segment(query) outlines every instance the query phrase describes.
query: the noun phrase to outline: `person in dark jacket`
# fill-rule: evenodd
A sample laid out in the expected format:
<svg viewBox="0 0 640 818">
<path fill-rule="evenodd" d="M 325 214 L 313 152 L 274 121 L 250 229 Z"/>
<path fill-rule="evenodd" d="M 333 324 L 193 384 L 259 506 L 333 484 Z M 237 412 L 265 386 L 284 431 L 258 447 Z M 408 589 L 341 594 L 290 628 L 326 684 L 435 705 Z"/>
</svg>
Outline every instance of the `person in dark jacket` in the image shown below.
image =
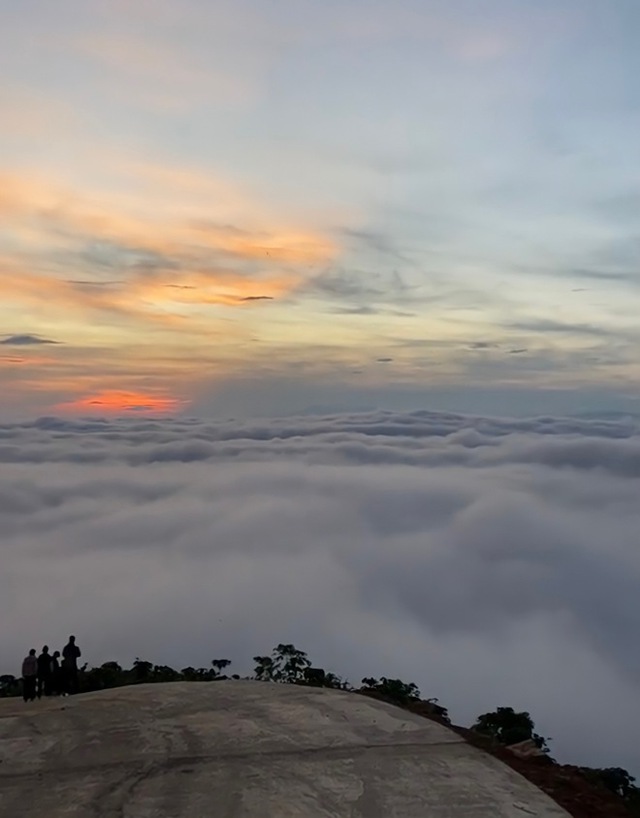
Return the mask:
<svg viewBox="0 0 640 818">
<path fill-rule="evenodd" d="M 63 692 L 62 687 L 62 683 L 60 663 L 59 659 L 60 655 L 60 651 L 55 651 L 51 658 L 51 681 L 50 683 L 51 695 L 59 695 Z"/>
<path fill-rule="evenodd" d="M 25 702 L 30 701 L 34 701 L 36 697 L 36 692 L 38 665 L 35 648 L 31 649 L 27 657 L 23 661 L 22 666 L 23 698 Z"/>
<path fill-rule="evenodd" d="M 75 636 L 72 635 L 63 649 L 62 656 L 63 656 L 62 667 L 65 684 L 65 693 L 72 694 L 78 692 L 78 659 L 82 654 L 75 642 Z"/>
<path fill-rule="evenodd" d="M 37 659 L 37 696 L 39 700 L 43 695 L 50 695 L 51 677 L 51 657 L 49 653 L 49 648 L 45 645 Z"/>
</svg>

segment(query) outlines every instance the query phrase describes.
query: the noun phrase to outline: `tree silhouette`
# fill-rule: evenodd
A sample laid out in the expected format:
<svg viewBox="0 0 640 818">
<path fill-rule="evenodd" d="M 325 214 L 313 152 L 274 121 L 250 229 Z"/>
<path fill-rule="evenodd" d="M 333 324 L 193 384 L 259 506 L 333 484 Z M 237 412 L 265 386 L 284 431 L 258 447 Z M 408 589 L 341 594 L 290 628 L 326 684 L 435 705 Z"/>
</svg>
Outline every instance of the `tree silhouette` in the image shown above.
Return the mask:
<svg viewBox="0 0 640 818">
<path fill-rule="evenodd" d="M 517 712 L 511 707 L 499 707 L 494 711 L 486 713 L 478 717 L 472 729 L 479 733 L 492 737 L 500 743 L 508 746 L 528 739 L 533 740 L 537 747 L 545 752 L 549 751 L 547 739 L 534 732 L 535 725 L 529 713 L 525 711 Z"/>
<path fill-rule="evenodd" d="M 363 691 L 374 691 L 393 702 L 403 705 L 420 699 L 420 691 L 416 684 L 412 683 L 406 683 L 399 679 L 392 679 L 385 677 L 378 679 L 371 677 L 362 678 Z"/>
<path fill-rule="evenodd" d="M 142 683 L 149 680 L 153 667 L 152 663 L 136 658 L 133 665 L 135 677 L 137 682 Z"/>
<path fill-rule="evenodd" d="M 348 682 L 335 674 L 331 672 L 326 672 L 324 669 L 310 666 L 304 669 L 304 684 L 315 687 L 319 687 L 344 690 L 353 690 Z"/>
<path fill-rule="evenodd" d="M 259 681 L 275 681 L 274 675 L 275 669 L 275 664 L 273 658 L 269 656 L 256 656 L 252 658 L 256 664 L 254 670 L 254 678 Z"/>
<path fill-rule="evenodd" d="M 277 681 L 292 683 L 304 680 L 304 672 L 306 668 L 310 667 L 311 663 L 306 653 L 295 648 L 294 644 L 284 644 L 280 643 L 274 650 L 273 655 L 277 665 L 276 676 Z"/>
<path fill-rule="evenodd" d="M 0 698 L 17 696 L 21 695 L 21 685 L 19 680 L 15 676 L 8 674 L 0 675 Z"/>
<path fill-rule="evenodd" d="M 293 644 L 280 643 L 273 650 L 270 656 L 258 656 L 254 657 L 255 666 L 254 675 L 257 680 L 290 683 L 304 683 L 306 669 L 310 667 L 311 663 L 306 653 L 295 648 Z"/>
<path fill-rule="evenodd" d="M 231 660 L 225 659 L 212 659 L 211 664 L 216 671 L 217 671 L 219 675 L 222 670 L 231 665 Z"/>
<path fill-rule="evenodd" d="M 618 767 L 602 768 L 594 768 L 582 767 L 581 770 L 586 777 L 590 780 L 597 783 L 626 800 L 637 800 L 640 794 L 640 790 L 632 783 L 636 780 L 626 769 Z"/>
</svg>

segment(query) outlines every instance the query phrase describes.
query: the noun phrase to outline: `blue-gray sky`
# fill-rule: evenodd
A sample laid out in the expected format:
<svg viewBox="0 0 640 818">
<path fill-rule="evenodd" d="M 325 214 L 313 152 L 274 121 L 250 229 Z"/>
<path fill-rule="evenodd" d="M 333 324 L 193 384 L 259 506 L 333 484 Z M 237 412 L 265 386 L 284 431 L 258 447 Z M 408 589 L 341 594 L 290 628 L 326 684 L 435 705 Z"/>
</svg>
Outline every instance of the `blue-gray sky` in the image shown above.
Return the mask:
<svg viewBox="0 0 640 818">
<path fill-rule="evenodd" d="M 229 412 L 304 410 L 308 406 L 413 408 L 422 404 L 486 413 L 636 408 L 640 391 L 638 308 L 640 301 L 640 48 L 640 7 L 630 0 L 462 0 L 295 2 L 181 0 L 0 2 L 3 123 L 0 132 L 0 342 L 0 378 L 7 417 L 56 412 Z"/>
</svg>

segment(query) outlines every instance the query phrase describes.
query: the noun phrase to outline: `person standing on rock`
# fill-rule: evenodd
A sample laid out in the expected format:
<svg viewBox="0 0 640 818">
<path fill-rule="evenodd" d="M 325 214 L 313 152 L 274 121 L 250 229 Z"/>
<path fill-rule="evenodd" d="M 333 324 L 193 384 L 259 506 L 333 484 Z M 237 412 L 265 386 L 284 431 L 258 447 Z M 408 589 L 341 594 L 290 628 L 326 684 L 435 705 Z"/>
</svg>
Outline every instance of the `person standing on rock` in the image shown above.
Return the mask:
<svg viewBox="0 0 640 818">
<path fill-rule="evenodd" d="M 61 677 L 61 671 L 59 658 L 61 654 L 56 649 L 51 658 L 50 668 L 51 670 L 51 676 L 50 687 L 52 695 L 60 695 L 63 691 L 63 687 Z"/>
<path fill-rule="evenodd" d="M 63 655 L 62 667 L 64 676 L 65 690 L 68 694 L 73 694 L 78 692 L 78 659 L 81 655 L 81 651 L 75 643 L 75 636 L 71 635 L 61 654 Z"/>
<path fill-rule="evenodd" d="M 45 645 L 37 659 L 37 696 L 39 700 L 43 694 L 50 695 L 51 681 L 51 657 L 49 653 L 49 648 Z"/>
<path fill-rule="evenodd" d="M 23 695 L 24 702 L 34 701 L 36 697 L 36 687 L 37 681 L 38 663 L 35 649 L 31 649 L 27 657 L 23 660 L 22 667 Z"/>
</svg>

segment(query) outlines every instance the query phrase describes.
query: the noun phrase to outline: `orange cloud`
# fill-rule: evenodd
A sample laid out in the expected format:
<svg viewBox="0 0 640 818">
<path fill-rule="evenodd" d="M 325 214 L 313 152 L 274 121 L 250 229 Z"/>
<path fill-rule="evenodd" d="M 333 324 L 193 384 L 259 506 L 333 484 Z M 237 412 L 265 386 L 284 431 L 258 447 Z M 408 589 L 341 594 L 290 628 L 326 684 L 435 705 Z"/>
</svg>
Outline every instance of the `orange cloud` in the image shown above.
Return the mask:
<svg viewBox="0 0 640 818">
<path fill-rule="evenodd" d="M 0 214 L 15 250 L 0 260 L 0 276 L 5 303 L 56 304 L 72 312 L 102 311 L 133 319 L 171 324 L 186 322 L 184 315 L 171 315 L 173 304 L 249 305 L 253 297 L 277 298 L 295 290 L 314 265 L 326 264 L 337 252 L 331 240 L 309 230 L 274 225 L 258 205 L 236 190 L 235 199 L 227 183 L 194 171 L 133 164 L 123 168 L 133 176 L 132 194 L 110 192 L 88 198 L 52 179 L 23 174 L 0 173 Z M 110 281 L 90 283 L 95 263 L 85 252 L 96 245 L 102 248 Z M 222 211 L 216 210 L 220 201 L 226 202 Z M 166 202 L 179 202 L 180 206 L 169 207 Z M 243 226 L 228 223 L 228 218 Z"/>
<path fill-rule="evenodd" d="M 129 212 L 136 215 L 128 224 L 111 222 L 111 228 L 156 251 L 168 254 L 181 254 L 187 247 L 194 256 L 205 257 L 209 250 L 248 260 L 260 260 L 267 265 L 279 262 L 298 264 L 324 263 L 336 255 L 336 246 L 325 234 L 281 224 L 283 219 L 274 216 L 273 205 L 259 202 L 236 184 L 205 171 L 130 161 L 119 163 L 115 160 L 113 170 L 129 180 L 134 192 L 124 200 L 115 203 L 122 214 Z M 148 214 L 156 214 L 151 221 Z"/>
<path fill-rule="evenodd" d="M 0 255 L 0 319 L 24 326 L 26 331 L 62 339 L 50 362 L 15 352 L 0 363 L 3 379 L 19 386 L 40 407 L 47 394 L 55 405 L 44 409 L 62 413 L 98 415 L 175 414 L 186 405 L 176 394 L 188 394 L 203 371 L 223 374 L 243 366 L 264 342 L 253 343 L 256 330 L 248 312 L 297 291 L 306 277 L 313 276 L 336 256 L 336 247 L 326 236 L 279 214 L 239 187 L 206 171 L 136 162 L 107 155 L 96 177 L 89 167 L 86 180 L 71 183 L 50 175 L 0 171 L 0 218 L 4 249 Z M 288 330 L 278 311 L 270 312 L 268 345 Z M 214 307 L 245 308 L 242 320 L 230 320 Z"/>
<path fill-rule="evenodd" d="M 131 293 L 139 300 L 154 306 L 177 304 L 206 305 L 249 306 L 281 297 L 294 290 L 300 279 L 297 275 L 276 274 L 263 276 L 259 278 L 249 278 L 233 273 L 221 271 L 212 274 L 197 272 L 180 275 L 179 284 L 166 276 L 147 281 L 140 279 L 132 285 Z"/>
<path fill-rule="evenodd" d="M 96 413 L 104 415 L 149 414 L 174 414 L 186 405 L 186 401 L 174 397 L 162 396 L 148 393 L 128 391 L 107 390 L 86 396 L 68 402 L 58 404 L 52 409 L 65 413 Z"/>
<path fill-rule="evenodd" d="M 56 186 L 54 182 L 33 177 L 32 175 L 11 173 L 0 171 L 0 213 L 3 217 L 18 220 L 25 217 L 37 215 L 43 209 L 55 207 L 59 201 L 59 193 L 56 193 Z"/>
<path fill-rule="evenodd" d="M 0 171 L 0 214 L 11 223 L 11 229 L 29 245 L 47 247 L 73 241 L 108 241 L 126 248 L 157 253 L 187 261 L 211 261 L 211 251 L 249 260 L 261 259 L 264 263 L 284 262 L 305 264 L 326 261 L 335 255 L 335 247 L 329 239 L 314 232 L 273 225 L 263 209 L 225 182 L 189 171 L 156 168 L 152 166 L 127 165 L 121 172 L 133 174 L 128 180 L 134 191 L 126 195 L 107 192 L 89 197 L 62 185 L 56 180 Z M 230 220 L 240 221 L 243 227 L 236 227 Z"/>
</svg>

